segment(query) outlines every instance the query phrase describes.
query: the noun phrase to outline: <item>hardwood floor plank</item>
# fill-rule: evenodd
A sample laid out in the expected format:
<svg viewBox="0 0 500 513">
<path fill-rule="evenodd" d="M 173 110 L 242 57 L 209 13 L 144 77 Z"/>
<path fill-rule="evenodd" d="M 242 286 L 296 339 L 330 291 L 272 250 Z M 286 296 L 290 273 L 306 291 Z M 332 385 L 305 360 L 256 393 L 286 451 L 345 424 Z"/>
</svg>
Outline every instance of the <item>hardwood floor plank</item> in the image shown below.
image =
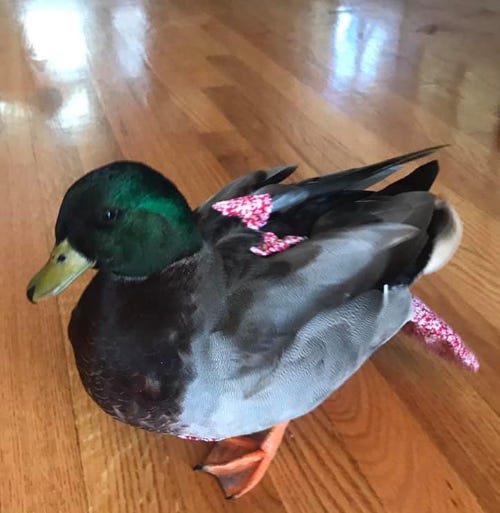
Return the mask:
<svg viewBox="0 0 500 513">
<path fill-rule="evenodd" d="M 281 498 L 288 511 L 340 512 L 373 513 L 386 511 L 374 489 L 359 468 L 357 461 L 353 458 L 341 439 L 330 424 L 322 407 L 311 414 L 293 422 L 289 430 L 286 442 L 280 449 L 280 453 L 269 473 L 281 494 Z"/>
<path fill-rule="evenodd" d="M 31 72 L 21 57 L 19 35 L 11 21 L 10 14 L 3 5 L 0 9 L 0 30 L 3 42 L 0 54 L 3 72 L 0 76 L 0 88 L 7 93 L 1 100 L 0 145 L 0 166 L 2 170 L 0 194 L 0 258 L 2 263 L 0 305 L 0 345 L 3 351 L 0 364 L 0 459 L 2 470 L 0 485 L 0 512 L 7 513 L 22 511 L 84 513 L 87 507 L 79 449 L 75 428 L 63 342 L 55 302 L 36 310 L 27 301 L 23 284 L 29 279 L 29 274 L 46 256 L 48 238 L 52 230 L 47 217 L 49 199 L 39 188 L 38 179 L 43 161 L 54 163 L 58 161 L 54 145 L 45 148 L 42 155 L 33 134 L 43 130 L 39 112 L 30 102 L 36 90 Z"/>
<path fill-rule="evenodd" d="M 241 175 L 249 170 L 265 168 L 270 165 L 267 158 L 253 147 L 249 143 L 235 128 L 229 131 L 204 133 L 200 135 L 200 139 L 217 160 L 223 167 L 228 176 L 234 179 Z"/>
<path fill-rule="evenodd" d="M 286 141 L 310 168 L 328 171 L 342 168 L 349 159 L 346 149 L 338 144 L 334 134 L 326 134 L 316 126 L 314 122 L 300 111 L 295 105 L 280 94 L 279 84 L 269 85 L 256 73 L 247 67 L 243 62 L 231 56 L 208 57 L 208 60 L 238 84 L 238 90 L 252 106 L 252 114 L 247 121 L 247 125 L 251 123 L 253 117 L 257 116 L 264 120 L 264 125 L 275 129 L 276 133 L 287 134 Z"/>
<path fill-rule="evenodd" d="M 443 454 L 473 492 L 485 511 L 495 512 L 500 501 L 500 487 L 488 477 L 500 473 L 500 428 L 497 414 L 469 382 L 468 376 L 451 368 L 431 355 L 421 354 L 416 357 L 399 345 L 399 340 L 396 340 L 374 357 L 374 363 L 384 376 L 394 391 L 402 400 Z"/>
<path fill-rule="evenodd" d="M 403 403 L 396 400 L 393 392 L 371 363 L 367 363 L 360 372 L 351 379 L 325 403 L 324 408 L 345 445 L 380 498 L 387 512 L 407 512 L 462 511 L 473 512 L 488 511 L 481 508 L 476 497 L 469 488 L 470 477 L 460 477 L 437 447 L 433 445 L 427 434 L 419 425 Z"/>
<path fill-rule="evenodd" d="M 205 89 L 206 94 L 229 119 L 239 132 L 254 148 L 258 148 L 269 160 L 269 167 L 286 163 L 300 163 L 301 175 L 306 176 L 315 176 L 316 172 L 311 168 L 303 154 L 288 142 L 283 135 L 275 126 L 267 125 L 256 109 L 254 105 L 243 96 L 238 89 L 232 86 Z"/>
</svg>

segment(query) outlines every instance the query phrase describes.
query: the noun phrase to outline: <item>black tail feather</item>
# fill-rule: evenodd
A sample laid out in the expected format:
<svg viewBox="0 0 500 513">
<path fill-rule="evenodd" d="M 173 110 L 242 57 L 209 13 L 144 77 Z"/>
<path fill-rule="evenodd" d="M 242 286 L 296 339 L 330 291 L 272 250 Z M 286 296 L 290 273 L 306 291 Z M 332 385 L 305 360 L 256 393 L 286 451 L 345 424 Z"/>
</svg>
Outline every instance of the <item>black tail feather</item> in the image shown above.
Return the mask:
<svg viewBox="0 0 500 513">
<path fill-rule="evenodd" d="M 420 166 L 411 173 L 403 178 L 393 183 L 378 192 L 381 194 L 386 195 L 394 195 L 409 191 L 428 191 L 434 182 L 439 172 L 439 165 L 437 159 Z"/>
<path fill-rule="evenodd" d="M 417 159 L 425 157 L 445 146 L 441 145 L 417 151 L 359 168 L 350 169 L 302 182 L 298 185 L 306 185 L 313 184 L 318 185 L 323 184 L 326 188 L 330 183 L 336 190 L 355 189 L 360 190 L 370 186 L 382 180 L 399 169 L 404 164 Z"/>
</svg>

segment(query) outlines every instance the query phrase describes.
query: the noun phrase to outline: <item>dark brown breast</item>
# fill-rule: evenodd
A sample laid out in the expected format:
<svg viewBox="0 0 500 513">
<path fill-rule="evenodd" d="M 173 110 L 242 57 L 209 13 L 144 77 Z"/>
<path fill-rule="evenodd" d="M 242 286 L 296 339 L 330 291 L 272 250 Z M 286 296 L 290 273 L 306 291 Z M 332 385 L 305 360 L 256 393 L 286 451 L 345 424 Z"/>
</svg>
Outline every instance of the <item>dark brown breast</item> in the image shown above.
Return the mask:
<svg viewBox="0 0 500 513">
<path fill-rule="evenodd" d="M 195 259 L 186 259 L 160 274 L 142 281 L 127 281 L 99 272 L 85 291 L 73 312 L 69 327 L 69 333 L 82 383 L 90 395 L 104 411 L 122 421 L 145 429 L 169 433 L 180 412 L 180 405 L 185 388 L 193 377 L 190 362 L 191 337 L 196 328 L 195 319 L 196 306 L 194 297 L 197 284 Z"/>
</svg>

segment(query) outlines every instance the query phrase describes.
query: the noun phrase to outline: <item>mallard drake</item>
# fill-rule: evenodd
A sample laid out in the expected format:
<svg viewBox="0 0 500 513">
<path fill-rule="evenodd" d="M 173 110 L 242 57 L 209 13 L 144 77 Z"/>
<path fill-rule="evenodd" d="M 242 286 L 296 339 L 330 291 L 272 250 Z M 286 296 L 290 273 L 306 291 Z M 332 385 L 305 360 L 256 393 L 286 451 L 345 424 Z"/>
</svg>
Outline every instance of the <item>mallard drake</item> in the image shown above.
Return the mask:
<svg viewBox="0 0 500 513">
<path fill-rule="evenodd" d="M 238 497 L 254 486 L 264 474 L 281 441 L 287 422 L 314 409 L 345 381 L 378 349 L 412 319 L 413 309 L 409 287 L 418 277 L 438 270 L 454 254 L 461 237 L 461 222 L 454 208 L 428 191 L 438 172 L 438 161 L 427 162 L 405 177 L 378 191 L 366 190 L 399 169 L 405 163 L 432 154 L 438 146 L 370 165 L 291 184 L 280 183 L 294 172 L 294 165 L 253 172 L 232 182 L 193 211 L 174 183 L 143 163 L 127 161 L 114 162 L 84 175 L 69 188 L 62 202 L 55 229 L 56 244 L 45 267 L 29 282 L 27 295 L 32 302 L 58 294 L 87 269 L 98 269 L 73 311 L 68 331 L 83 385 L 95 402 L 114 418 L 140 428 L 189 438 L 219 440 L 200 469 L 217 476 L 227 496 Z"/>
</svg>

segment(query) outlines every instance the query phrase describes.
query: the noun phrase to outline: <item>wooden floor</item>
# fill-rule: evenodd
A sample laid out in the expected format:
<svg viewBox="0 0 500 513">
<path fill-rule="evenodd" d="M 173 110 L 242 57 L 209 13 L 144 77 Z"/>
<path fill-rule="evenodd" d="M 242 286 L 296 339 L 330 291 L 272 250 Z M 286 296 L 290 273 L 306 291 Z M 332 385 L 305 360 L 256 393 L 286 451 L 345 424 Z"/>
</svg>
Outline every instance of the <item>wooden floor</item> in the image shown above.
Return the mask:
<svg viewBox="0 0 500 513">
<path fill-rule="evenodd" d="M 109 0 L 13 0 L 0 2 L 0 351 L 0 513 L 142 513 L 215 512 L 498 513 L 500 509 L 500 230 L 499 226 L 500 184 L 500 4 L 495 0 L 354 0 L 346 3 L 322 0 L 167 0 L 160 2 Z M 258 489 L 238 502 L 226 502 L 212 478 L 190 470 L 209 450 L 207 445 L 134 430 L 105 416 L 86 396 L 80 384 L 65 331 L 70 312 L 85 284 L 84 279 L 58 298 L 34 307 L 24 299 L 27 280 L 46 258 L 53 241 L 53 224 L 64 191 L 83 172 L 123 156 L 144 161 L 168 174 L 195 205 L 229 179 L 249 170 L 285 162 L 300 164 L 301 176 L 310 176 L 441 143 L 452 145 L 440 154 L 442 170 L 436 189 L 455 204 L 465 221 L 465 239 L 454 261 L 440 273 L 423 279 L 414 290 L 459 330 L 483 361 L 479 375 L 467 374 L 422 351 L 415 343 L 398 335 L 317 411 L 292 423 L 270 472 Z"/>
</svg>

